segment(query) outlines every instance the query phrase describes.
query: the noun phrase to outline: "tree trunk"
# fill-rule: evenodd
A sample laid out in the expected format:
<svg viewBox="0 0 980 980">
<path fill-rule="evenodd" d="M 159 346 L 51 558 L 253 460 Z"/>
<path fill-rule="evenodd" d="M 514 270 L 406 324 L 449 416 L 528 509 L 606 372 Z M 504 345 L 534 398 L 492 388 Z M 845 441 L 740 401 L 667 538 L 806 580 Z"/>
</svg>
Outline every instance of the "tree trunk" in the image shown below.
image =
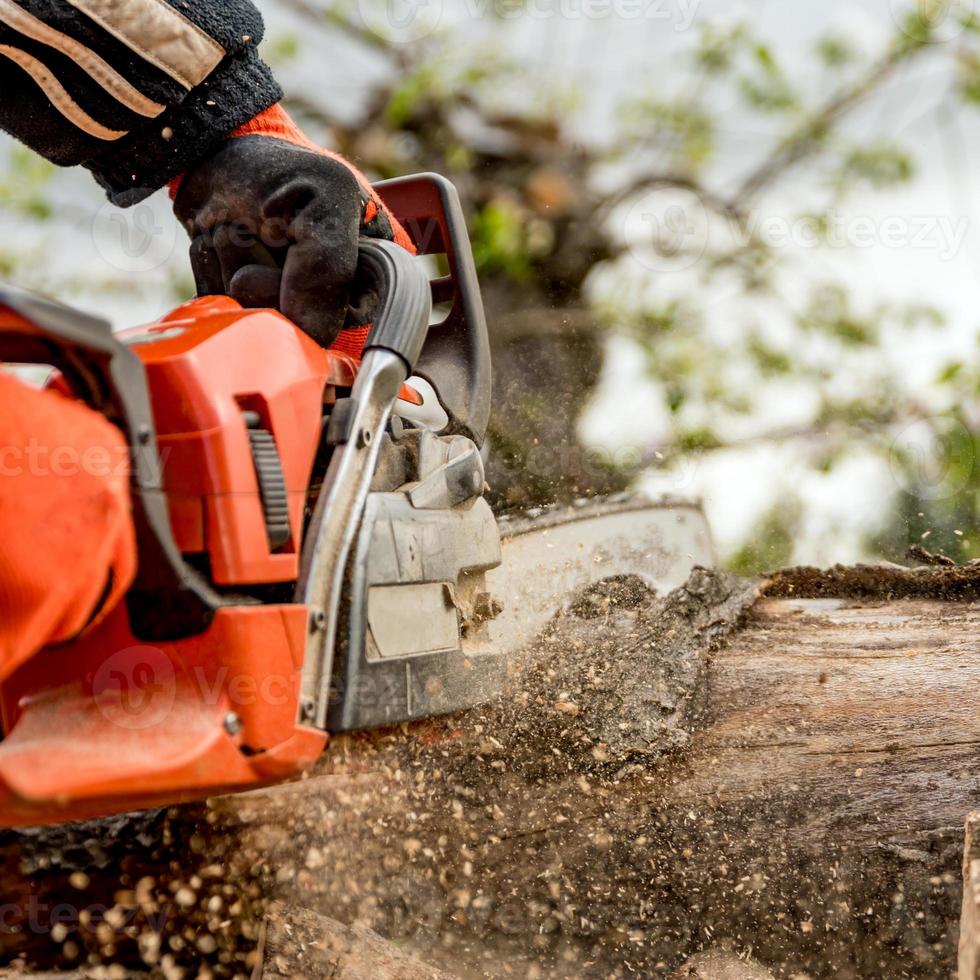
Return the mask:
<svg viewBox="0 0 980 980">
<path fill-rule="evenodd" d="M 700 571 L 665 601 L 631 579 L 604 584 L 584 595 L 515 666 L 512 690 L 499 702 L 459 718 L 336 740 L 318 771 L 301 782 L 140 821 L 4 838 L 5 890 L 22 908 L 30 892 L 50 903 L 71 890 L 71 869 L 86 867 L 85 899 L 130 908 L 144 888 L 139 922 L 99 932 L 83 925 L 57 938 L 105 960 L 138 964 L 150 924 L 162 925 L 156 956 L 193 969 L 204 959 L 217 976 L 252 975 L 267 902 L 277 901 L 374 932 L 457 977 L 665 977 L 692 960 L 705 978 L 711 950 L 754 959 L 780 977 L 947 978 L 955 971 L 961 901 L 962 823 L 980 804 L 977 764 L 980 605 L 936 600 L 924 584 L 915 597 L 889 602 L 873 590 L 859 600 L 794 598 L 758 598 L 757 587 Z M 43 931 L 0 936 L 0 947 L 50 966 L 51 934 Z"/>
</svg>

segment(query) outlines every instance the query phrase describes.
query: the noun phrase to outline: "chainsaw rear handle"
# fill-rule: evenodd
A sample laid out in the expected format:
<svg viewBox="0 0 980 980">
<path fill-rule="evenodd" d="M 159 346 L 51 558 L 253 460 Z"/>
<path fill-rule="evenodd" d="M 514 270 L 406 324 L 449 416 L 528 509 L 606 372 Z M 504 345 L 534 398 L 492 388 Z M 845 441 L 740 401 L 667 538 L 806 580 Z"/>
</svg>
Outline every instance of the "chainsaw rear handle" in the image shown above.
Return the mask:
<svg viewBox="0 0 980 980">
<path fill-rule="evenodd" d="M 378 304 L 373 319 L 373 326 L 365 346 L 365 354 L 371 350 L 386 350 L 398 355 L 404 363 L 408 375 L 413 372 L 418 362 L 428 333 L 432 311 L 432 293 L 429 280 L 418 259 L 405 249 L 395 243 L 383 240 L 362 238 L 359 243 L 359 271 L 366 284 L 374 287 L 378 294 Z"/>
</svg>

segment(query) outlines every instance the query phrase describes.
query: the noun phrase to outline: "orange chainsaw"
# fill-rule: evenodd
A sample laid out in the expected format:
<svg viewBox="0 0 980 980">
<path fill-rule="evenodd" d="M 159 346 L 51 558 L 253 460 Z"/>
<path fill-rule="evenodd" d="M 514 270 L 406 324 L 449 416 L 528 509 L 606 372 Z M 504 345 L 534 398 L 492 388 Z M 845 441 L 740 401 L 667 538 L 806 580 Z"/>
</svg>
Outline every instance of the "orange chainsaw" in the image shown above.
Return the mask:
<svg viewBox="0 0 980 980">
<path fill-rule="evenodd" d="M 125 602 L 72 642 L 43 650 L 24 663 L 0 664 L 0 826 L 43 824 L 202 798 L 290 778 L 308 768 L 325 749 L 329 733 L 375 727 L 456 711 L 488 699 L 501 689 L 506 654 L 531 637 L 576 588 L 611 574 L 640 573 L 660 588 L 681 583 L 692 565 L 712 562 L 710 539 L 697 506 L 621 500 L 523 519 L 501 529 L 485 499 L 483 447 L 490 412 L 491 372 L 487 328 L 462 210 L 452 184 L 433 174 L 386 181 L 377 190 L 412 237 L 420 257 L 386 241 L 361 240 L 359 274 L 378 296 L 371 332 L 360 361 L 322 347 L 276 311 L 244 309 L 227 297 L 198 298 L 151 325 L 114 335 L 106 323 L 16 289 L 0 290 L 0 361 L 55 367 L 54 384 L 102 413 L 125 433 L 130 447 L 139 572 Z M 432 325 L 434 308 L 449 311 Z"/>
</svg>

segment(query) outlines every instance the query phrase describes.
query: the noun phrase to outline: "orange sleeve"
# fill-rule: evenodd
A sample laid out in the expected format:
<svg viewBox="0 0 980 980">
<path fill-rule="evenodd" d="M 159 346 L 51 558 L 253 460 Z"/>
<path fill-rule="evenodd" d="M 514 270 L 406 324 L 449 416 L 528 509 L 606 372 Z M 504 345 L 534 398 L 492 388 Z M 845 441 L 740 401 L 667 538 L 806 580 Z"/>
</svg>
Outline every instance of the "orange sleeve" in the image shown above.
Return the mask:
<svg viewBox="0 0 980 980">
<path fill-rule="evenodd" d="M 69 640 L 107 612 L 130 586 L 136 567 L 135 535 L 130 511 L 128 450 L 122 434 L 102 417 L 84 406 L 51 391 L 38 391 L 10 376 L 0 373 L 0 677 L 4 676 L 43 646 Z"/>
</svg>

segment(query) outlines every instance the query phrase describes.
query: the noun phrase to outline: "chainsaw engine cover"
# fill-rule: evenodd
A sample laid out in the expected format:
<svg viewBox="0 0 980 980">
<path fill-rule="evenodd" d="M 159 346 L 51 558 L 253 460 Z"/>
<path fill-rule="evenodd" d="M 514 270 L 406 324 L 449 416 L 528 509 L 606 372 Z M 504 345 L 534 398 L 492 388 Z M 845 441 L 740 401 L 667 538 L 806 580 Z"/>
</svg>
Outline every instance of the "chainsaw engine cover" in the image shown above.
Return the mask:
<svg viewBox="0 0 980 980">
<path fill-rule="evenodd" d="M 294 581 L 297 577 L 302 521 L 312 467 L 319 446 L 325 405 L 331 403 L 334 386 L 352 384 L 357 364 L 344 355 L 321 348 L 280 314 L 267 310 L 245 310 L 227 296 L 195 300 L 153 325 L 122 333 L 121 337 L 144 364 L 152 404 L 166 495 L 175 538 L 182 554 L 206 556 L 211 581 L 217 586 L 245 586 Z"/>
</svg>

